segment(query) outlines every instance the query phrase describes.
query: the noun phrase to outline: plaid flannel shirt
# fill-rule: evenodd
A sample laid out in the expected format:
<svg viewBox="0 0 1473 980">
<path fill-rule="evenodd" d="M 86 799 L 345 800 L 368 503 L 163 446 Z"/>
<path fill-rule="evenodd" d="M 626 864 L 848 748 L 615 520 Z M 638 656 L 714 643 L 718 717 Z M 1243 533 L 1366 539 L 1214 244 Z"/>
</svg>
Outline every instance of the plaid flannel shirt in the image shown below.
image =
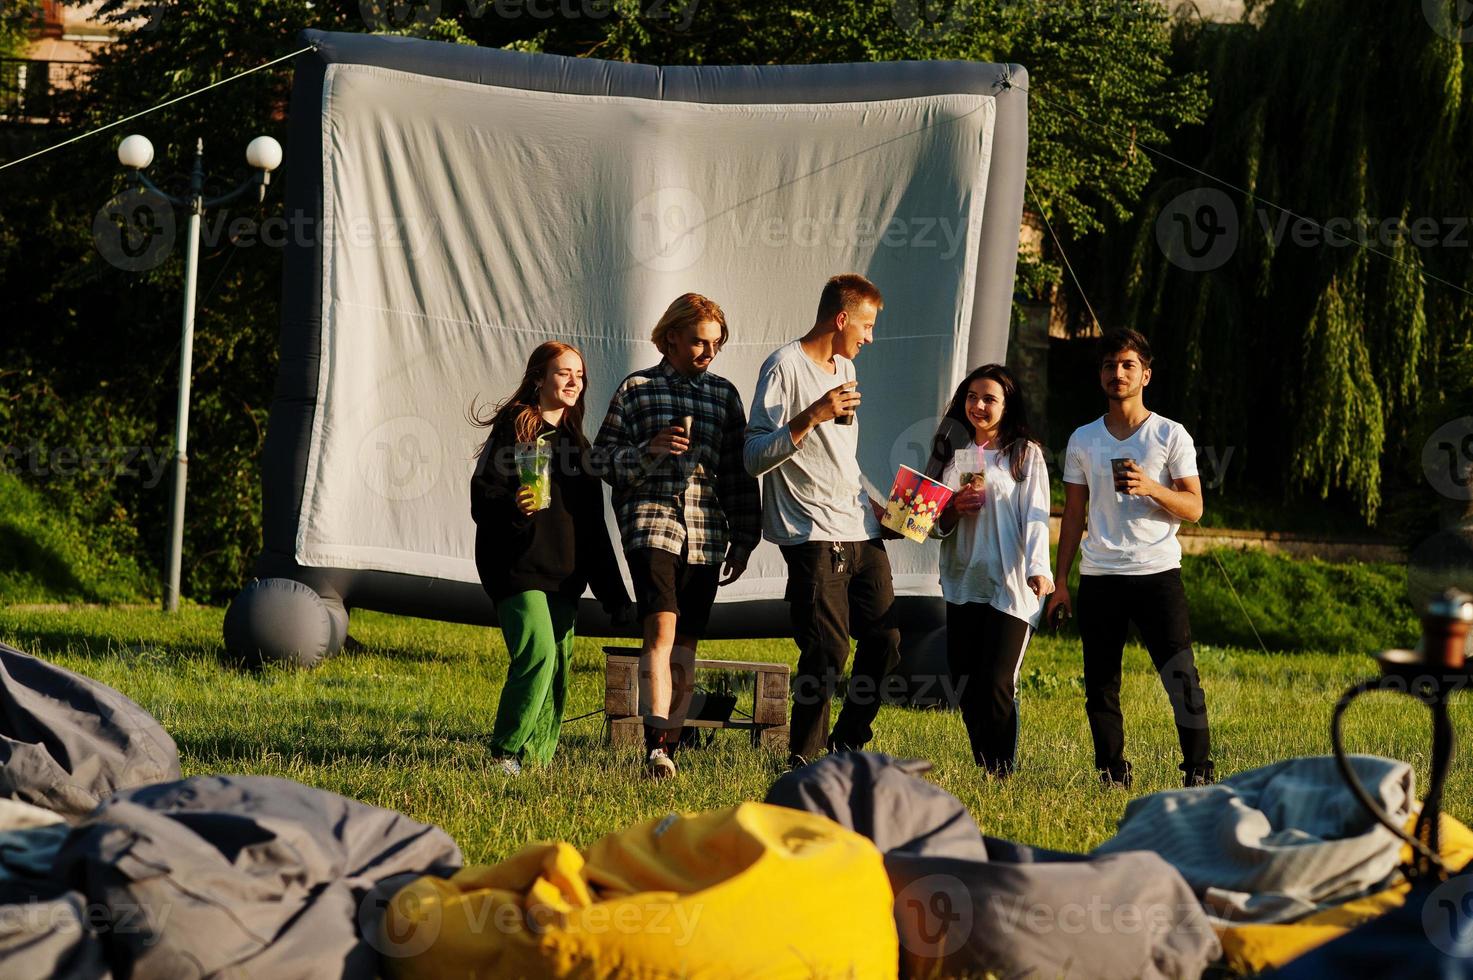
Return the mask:
<svg viewBox="0 0 1473 980">
<path fill-rule="evenodd" d="M 708 372 L 693 379 L 684 377 L 663 358 L 657 366 L 630 374 L 617 388 L 594 444 L 605 456 L 601 467 L 610 487 L 625 551 L 651 547 L 680 555 L 684 549 L 689 564 L 718 565 L 729 557 L 744 562 L 760 539 L 761 510 L 758 481 L 747 472 L 742 459 L 747 416 L 739 393 L 729 381 Z M 691 449 L 679 456 L 656 457 L 645 451 L 649 442 L 676 417 L 692 416 Z"/>
</svg>

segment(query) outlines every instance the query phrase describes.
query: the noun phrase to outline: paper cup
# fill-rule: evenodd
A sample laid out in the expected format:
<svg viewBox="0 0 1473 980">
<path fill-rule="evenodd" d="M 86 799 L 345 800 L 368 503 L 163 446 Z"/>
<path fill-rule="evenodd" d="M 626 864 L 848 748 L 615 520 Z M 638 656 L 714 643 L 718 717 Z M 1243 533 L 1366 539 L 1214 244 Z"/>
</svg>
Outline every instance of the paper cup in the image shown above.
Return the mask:
<svg viewBox="0 0 1473 980">
<path fill-rule="evenodd" d="M 1136 463 L 1135 458 L 1125 457 L 1110 459 L 1115 490 L 1117 494 L 1124 494 L 1122 482 L 1127 476 L 1126 465 Z"/>
<path fill-rule="evenodd" d="M 937 517 L 953 496 L 953 490 L 909 467 L 901 465 L 891 489 L 883 522 L 884 526 L 914 541 L 923 542 L 929 534 Z"/>
</svg>

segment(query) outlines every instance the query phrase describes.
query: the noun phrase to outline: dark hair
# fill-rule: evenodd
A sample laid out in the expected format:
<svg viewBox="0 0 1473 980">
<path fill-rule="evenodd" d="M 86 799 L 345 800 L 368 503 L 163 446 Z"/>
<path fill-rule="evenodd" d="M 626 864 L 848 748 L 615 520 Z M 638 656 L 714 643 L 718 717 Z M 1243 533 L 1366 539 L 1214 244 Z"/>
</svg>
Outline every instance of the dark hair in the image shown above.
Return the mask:
<svg viewBox="0 0 1473 980">
<path fill-rule="evenodd" d="M 824 322 L 832 318 L 842 311 L 852 311 L 859 303 L 870 302 L 878 308 L 883 308 L 883 297 L 877 286 L 865 277 L 856 273 L 835 275 L 826 282 L 821 293 L 815 322 Z"/>
<path fill-rule="evenodd" d="M 568 434 L 578 447 L 587 448 L 588 443 L 582 432 L 587 387 L 586 360 L 578 348 L 559 341 L 546 341 L 535 348 L 529 357 L 522 379 L 513 393 L 485 415 L 478 412 L 474 400 L 468 414 L 473 425 L 491 430 L 478 452 L 478 458 L 486 454 L 498 430 L 504 426 L 509 427 L 516 442 L 527 443 L 535 441 L 542 424 L 538 387 L 544 381 L 548 368 L 555 359 L 565 353 L 574 353 L 584 362 L 585 383 L 575 404 L 564 411 L 558 428 Z"/>
<path fill-rule="evenodd" d="M 1125 328 L 1119 328 L 1104 333 L 1097 342 L 1097 363 L 1102 363 L 1108 357 L 1126 351 L 1134 351 L 1138 356 L 1143 367 L 1150 367 L 1153 357 L 1150 345 L 1146 338 L 1136 330 Z"/>
<path fill-rule="evenodd" d="M 993 363 L 976 368 L 963 379 L 950 400 L 933 440 L 932 454 L 926 470 L 928 476 L 938 480 L 959 448 L 973 441 L 975 430 L 966 413 L 967 394 L 972 383 L 980 379 L 990 379 L 1003 389 L 1003 411 L 996 448 L 1008 454 L 1010 471 L 1015 481 L 1021 482 L 1026 474 L 1025 467 L 1030 445 L 1036 442 L 1029 426 L 1025 399 L 1016 379 L 1003 365 Z"/>
</svg>

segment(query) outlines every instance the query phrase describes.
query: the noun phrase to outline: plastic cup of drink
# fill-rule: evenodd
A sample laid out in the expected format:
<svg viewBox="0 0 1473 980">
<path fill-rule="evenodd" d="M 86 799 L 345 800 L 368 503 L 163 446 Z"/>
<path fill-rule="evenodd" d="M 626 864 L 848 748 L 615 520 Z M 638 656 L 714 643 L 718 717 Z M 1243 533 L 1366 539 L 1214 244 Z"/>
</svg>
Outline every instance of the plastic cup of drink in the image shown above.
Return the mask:
<svg viewBox="0 0 1473 980">
<path fill-rule="evenodd" d="M 969 489 L 984 494 L 984 506 L 986 485 L 984 470 L 986 464 L 983 447 L 969 446 L 957 449 L 954 457 L 960 470 L 956 492 L 960 493 Z"/>
<path fill-rule="evenodd" d="M 534 444 L 518 444 L 515 453 L 515 462 L 517 467 L 520 487 L 532 489 L 533 509 L 540 511 L 550 506 L 551 476 L 551 467 L 552 455 L 550 446 L 542 442 Z"/>
</svg>

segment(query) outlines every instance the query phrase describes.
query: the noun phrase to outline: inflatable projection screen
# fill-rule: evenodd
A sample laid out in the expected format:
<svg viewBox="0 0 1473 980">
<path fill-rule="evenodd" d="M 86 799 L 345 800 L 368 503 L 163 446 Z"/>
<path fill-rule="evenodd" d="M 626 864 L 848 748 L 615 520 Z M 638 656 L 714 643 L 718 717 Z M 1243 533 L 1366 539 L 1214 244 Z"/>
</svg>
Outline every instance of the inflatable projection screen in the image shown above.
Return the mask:
<svg viewBox="0 0 1473 980">
<path fill-rule="evenodd" d="M 810 328 L 825 279 L 852 270 L 873 279 L 886 296 L 873 341 L 859 356 L 861 466 L 876 495 L 887 493 L 898 464 L 922 466 L 944 401 L 968 368 L 1005 357 L 1026 166 L 1026 74 L 1018 65 L 924 62 L 799 66 L 668 68 L 512 52 L 403 38 L 306 31 L 316 49 L 297 61 L 289 124 L 287 210 L 294 229 L 285 258 L 280 370 L 262 463 L 264 544 L 256 575 L 227 620 L 228 642 L 330 653 L 343 643 L 352 606 L 461 622 L 495 623 L 474 566 L 468 482 L 484 432 L 466 422 L 471 402 L 494 403 L 513 391 L 532 348 L 548 338 L 574 342 L 588 357 L 586 434 L 592 439 L 620 379 L 659 360 L 649 332 L 672 298 L 690 290 L 712 297 L 727 313 L 732 335 L 712 369 L 733 381 L 749 407 L 759 366 L 772 350 Z M 721 590 L 709 636 L 787 636 L 784 563 L 775 545 L 763 543 L 742 580 Z M 936 545 L 890 542 L 903 626 L 931 629 L 941 624 Z M 600 608 L 588 597 L 580 613 L 580 633 L 611 635 Z"/>
</svg>

